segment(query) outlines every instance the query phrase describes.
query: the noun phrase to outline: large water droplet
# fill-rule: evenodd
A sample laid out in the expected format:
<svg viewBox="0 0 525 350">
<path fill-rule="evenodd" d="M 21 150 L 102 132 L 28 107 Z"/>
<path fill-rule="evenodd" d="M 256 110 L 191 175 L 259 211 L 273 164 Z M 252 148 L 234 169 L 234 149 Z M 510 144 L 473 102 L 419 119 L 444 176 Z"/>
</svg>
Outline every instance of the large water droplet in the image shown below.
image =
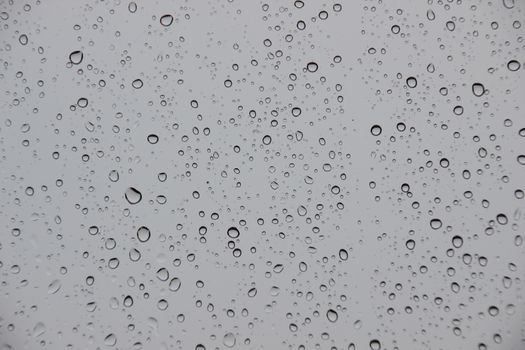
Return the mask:
<svg viewBox="0 0 525 350">
<path fill-rule="evenodd" d="M 381 126 L 377 125 L 373 125 L 370 130 L 371 134 L 374 136 L 378 136 L 382 133 L 382 129 Z"/>
<path fill-rule="evenodd" d="M 76 51 L 74 51 L 69 54 L 69 61 L 73 64 L 77 65 L 81 63 L 83 59 L 83 52 L 78 50 Z"/>
<path fill-rule="evenodd" d="M 485 91 L 483 84 L 479 83 L 476 83 L 472 84 L 472 90 L 473 94 L 477 97 L 479 97 L 483 95 Z"/>
<path fill-rule="evenodd" d="M 330 322 L 336 322 L 338 318 L 338 314 L 335 310 L 331 309 L 329 309 L 326 314 L 327 318 Z"/>
<path fill-rule="evenodd" d="M 142 193 L 133 187 L 129 187 L 125 192 L 125 197 L 128 202 L 133 205 L 136 204 L 140 202 L 142 198 Z"/>
<path fill-rule="evenodd" d="M 111 333 L 110 334 L 106 336 L 104 340 L 104 344 L 111 347 L 116 345 L 117 342 L 117 338 L 115 334 Z"/>
<path fill-rule="evenodd" d="M 141 226 L 137 231 L 137 237 L 139 241 L 143 243 L 148 241 L 150 238 L 151 234 L 150 229 L 144 226 Z"/>
<path fill-rule="evenodd" d="M 307 71 L 311 73 L 316 72 L 318 69 L 318 64 L 314 62 L 309 62 L 307 65 Z"/>
<path fill-rule="evenodd" d="M 370 341 L 369 345 L 371 349 L 372 350 L 380 350 L 381 348 L 381 344 L 377 339 L 376 341 L 375 339 Z"/>
<path fill-rule="evenodd" d="M 231 348 L 235 345 L 236 341 L 235 335 L 233 333 L 229 332 L 225 334 L 223 338 L 223 343 L 226 347 Z"/>
<path fill-rule="evenodd" d="M 173 16 L 169 14 L 164 14 L 166 15 L 161 16 L 160 21 L 161 25 L 166 26 L 164 27 L 170 26 L 173 22 Z"/>
<path fill-rule="evenodd" d="M 442 221 L 440 219 L 434 218 L 436 219 L 431 219 L 430 224 L 431 228 L 435 230 L 436 230 L 442 227 Z"/>
<path fill-rule="evenodd" d="M 346 261 L 348 258 L 348 254 L 347 250 L 343 249 L 340 249 L 339 252 L 339 258 L 344 261 Z"/>
<path fill-rule="evenodd" d="M 240 234 L 239 230 L 235 227 L 231 227 L 227 230 L 227 234 L 230 238 L 234 239 L 238 238 Z"/>
<path fill-rule="evenodd" d="M 181 281 L 179 278 L 175 277 L 173 278 L 172 278 L 169 284 L 169 290 L 173 292 L 175 292 L 179 290 L 181 286 Z"/>
<path fill-rule="evenodd" d="M 414 77 L 410 77 L 406 79 L 406 83 L 409 88 L 415 88 L 417 85 L 417 79 Z"/>
</svg>

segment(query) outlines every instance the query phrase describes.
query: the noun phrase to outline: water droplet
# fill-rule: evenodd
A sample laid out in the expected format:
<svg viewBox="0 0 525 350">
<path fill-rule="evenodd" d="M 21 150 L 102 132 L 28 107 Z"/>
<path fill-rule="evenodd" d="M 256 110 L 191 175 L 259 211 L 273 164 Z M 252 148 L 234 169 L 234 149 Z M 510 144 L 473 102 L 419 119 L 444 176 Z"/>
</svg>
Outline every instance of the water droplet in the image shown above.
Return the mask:
<svg viewBox="0 0 525 350">
<path fill-rule="evenodd" d="M 512 60 L 507 63 L 507 67 L 510 71 L 514 72 L 519 70 L 521 68 L 521 64 L 517 61 L 516 60 Z"/>
<path fill-rule="evenodd" d="M 262 140 L 262 141 L 264 145 L 268 145 L 272 142 L 272 138 L 268 135 L 265 135 Z"/>
<path fill-rule="evenodd" d="M 223 338 L 223 343 L 226 347 L 231 348 L 235 346 L 236 340 L 235 336 L 233 333 L 229 332 L 225 334 Z"/>
<path fill-rule="evenodd" d="M 69 54 L 69 61 L 73 64 L 77 65 L 81 63 L 83 59 L 83 52 L 78 50 L 74 51 Z"/>
<path fill-rule="evenodd" d="M 500 225 L 506 225 L 508 223 L 508 219 L 506 215 L 502 213 L 498 214 L 497 213 L 496 220 Z"/>
<path fill-rule="evenodd" d="M 162 25 L 166 27 L 170 26 L 173 22 L 173 16 L 169 14 L 164 14 L 166 15 L 161 16 L 160 21 L 161 25 Z"/>
<path fill-rule="evenodd" d="M 180 289 L 181 285 L 181 281 L 179 278 L 175 277 L 173 278 L 172 278 L 169 284 L 169 290 L 173 292 L 177 292 Z"/>
<path fill-rule="evenodd" d="M 372 350 L 380 350 L 381 348 L 381 343 L 377 340 L 371 340 L 369 344 L 369 345 L 371 349 Z"/>
<path fill-rule="evenodd" d="M 136 248 L 132 248 L 129 253 L 129 257 L 131 261 L 135 262 L 139 261 L 141 257 L 141 253 Z"/>
<path fill-rule="evenodd" d="M 417 85 L 417 79 L 414 77 L 409 77 L 406 79 L 406 83 L 409 88 L 415 88 Z"/>
<path fill-rule="evenodd" d="M 234 239 L 238 238 L 240 234 L 239 230 L 235 227 L 231 227 L 227 230 L 227 234 L 230 238 Z"/>
<path fill-rule="evenodd" d="M 393 25 L 391 28 L 391 32 L 394 34 L 399 34 L 400 30 L 400 29 L 399 25 Z"/>
<path fill-rule="evenodd" d="M 430 227 L 435 230 L 440 229 L 442 226 L 442 221 L 439 219 L 435 218 L 430 220 Z"/>
<path fill-rule="evenodd" d="M 162 311 L 165 311 L 168 307 L 169 306 L 168 301 L 164 299 L 160 299 L 157 303 L 157 308 Z"/>
<path fill-rule="evenodd" d="M 472 91 L 475 96 L 478 97 L 482 96 L 485 92 L 485 90 L 484 86 L 480 83 L 476 83 L 472 84 Z"/>
<path fill-rule="evenodd" d="M 376 124 L 371 127 L 370 131 L 373 136 L 379 136 L 382 132 L 382 127 Z"/>
<path fill-rule="evenodd" d="M 292 108 L 292 114 L 294 117 L 298 117 L 300 116 L 302 112 L 301 108 L 297 107 L 293 107 L 295 108 Z"/>
<path fill-rule="evenodd" d="M 147 136 L 147 140 L 150 144 L 154 144 L 158 143 L 159 139 L 159 137 L 155 134 L 151 134 Z"/>
<path fill-rule="evenodd" d="M 140 79 L 134 79 L 132 83 L 132 87 L 136 89 L 139 89 L 143 87 L 143 81 Z"/>
<path fill-rule="evenodd" d="M 106 336 L 104 340 L 104 344 L 111 347 L 116 345 L 117 342 L 117 338 L 115 334 L 111 333 L 110 334 Z"/>
<path fill-rule="evenodd" d="M 37 322 L 34 327 L 33 330 L 33 334 L 32 332 L 33 337 L 38 337 L 42 335 L 46 332 L 46 327 L 44 323 L 42 322 Z"/>
<path fill-rule="evenodd" d="M 110 172 L 108 176 L 109 180 L 113 182 L 117 182 L 119 179 L 119 175 L 118 171 L 114 170 L 110 171 Z"/>
<path fill-rule="evenodd" d="M 160 268 L 159 270 L 158 268 L 156 275 L 159 280 L 163 281 L 167 281 L 169 278 L 169 271 L 165 268 Z"/>
<path fill-rule="evenodd" d="M 128 5 L 128 9 L 130 13 L 135 13 L 137 10 L 137 4 L 134 2 L 130 2 Z"/>
<path fill-rule="evenodd" d="M 463 106 L 459 105 L 453 108 L 453 113 L 458 116 L 463 114 L 464 110 Z"/>
<path fill-rule="evenodd" d="M 125 192 L 125 197 L 128 202 L 128 203 L 133 204 L 131 205 L 137 204 L 141 201 L 142 197 L 142 193 L 133 187 L 129 187 Z"/>
<path fill-rule="evenodd" d="M 28 43 L 28 38 L 26 34 L 23 34 L 19 36 L 19 41 L 21 45 L 27 45 Z"/>
<path fill-rule="evenodd" d="M 309 62 L 307 65 L 307 71 L 311 73 L 313 73 L 317 71 L 318 69 L 318 64 L 314 62 Z"/>
<path fill-rule="evenodd" d="M 336 322 L 338 318 L 338 314 L 335 310 L 331 309 L 329 309 L 326 314 L 327 319 L 331 322 Z"/>
<path fill-rule="evenodd" d="M 137 239 L 141 242 L 143 243 L 148 241 L 150 239 L 151 235 L 149 228 L 145 227 L 146 226 L 141 226 L 137 231 Z"/>
<path fill-rule="evenodd" d="M 513 9 L 515 5 L 515 0 L 502 0 L 503 2 L 504 7 L 508 9 Z"/>
<path fill-rule="evenodd" d="M 62 285 L 61 281 L 57 279 L 55 279 L 49 284 L 48 289 L 48 293 L 51 294 L 56 294 L 60 289 Z"/>
</svg>

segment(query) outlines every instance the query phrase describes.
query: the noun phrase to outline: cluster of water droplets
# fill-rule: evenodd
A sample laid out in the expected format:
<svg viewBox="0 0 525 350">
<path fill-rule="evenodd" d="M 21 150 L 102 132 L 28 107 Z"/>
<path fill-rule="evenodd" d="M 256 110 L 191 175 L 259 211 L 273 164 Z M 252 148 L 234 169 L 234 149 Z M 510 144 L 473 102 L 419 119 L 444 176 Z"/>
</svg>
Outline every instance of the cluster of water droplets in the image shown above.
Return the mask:
<svg viewBox="0 0 525 350">
<path fill-rule="evenodd" d="M 3 233 L 0 244 L 0 349 L 274 349 L 387 350 L 412 349 L 520 349 L 525 347 L 523 211 L 525 163 L 523 3 L 513 0 L 486 2 L 448 1 L 350 2 L 280 1 L 150 2 L 110 1 L 52 3 L 38 0 L 29 4 L 9 1 L 0 4 L 0 87 L 2 91 L 0 121 L 0 222 Z"/>
</svg>

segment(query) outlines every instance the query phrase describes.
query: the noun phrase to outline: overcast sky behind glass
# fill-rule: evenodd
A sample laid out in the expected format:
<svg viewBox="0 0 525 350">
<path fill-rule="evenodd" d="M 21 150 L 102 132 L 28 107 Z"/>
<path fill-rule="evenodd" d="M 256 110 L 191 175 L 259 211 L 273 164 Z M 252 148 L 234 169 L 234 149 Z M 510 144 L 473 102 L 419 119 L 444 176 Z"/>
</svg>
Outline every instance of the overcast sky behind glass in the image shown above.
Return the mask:
<svg viewBox="0 0 525 350">
<path fill-rule="evenodd" d="M 387 350 L 426 349 L 519 350 L 525 348 L 524 269 L 525 105 L 523 1 L 267 1 L 30 1 L 0 1 L 0 349 L 274 349 Z"/>
</svg>

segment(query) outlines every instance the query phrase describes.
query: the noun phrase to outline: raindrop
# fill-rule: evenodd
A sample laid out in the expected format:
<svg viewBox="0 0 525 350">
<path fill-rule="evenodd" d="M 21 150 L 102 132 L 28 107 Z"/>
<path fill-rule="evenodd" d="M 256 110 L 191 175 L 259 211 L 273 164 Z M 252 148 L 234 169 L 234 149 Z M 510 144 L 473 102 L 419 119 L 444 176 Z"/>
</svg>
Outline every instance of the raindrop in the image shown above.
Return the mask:
<svg viewBox="0 0 525 350">
<path fill-rule="evenodd" d="M 181 285 L 181 281 L 179 278 L 175 277 L 171 279 L 169 283 L 169 287 L 168 287 L 170 291 L 175 292 L 176 292 L 180 289 Z"/>
<path fill-rule="evenodd" d="M 485 90 L 484 86 L 480 83 L 476 83 L 472 84 L 472 93 L 477 97 L 479 97 L 483 95 L 485 91 Z"/>
<path fill-rule="evenodd" d="M 33 334 L 32 332 L 33 337 L 38 337 L 42 335 L 46 332 L 46 327 L 44 323 L 42 322 L 37 322 L 34 327 L 33 330 Z"/>
<path fill-rule="evenodd" d="M 262 141 L 264 145 L 269 145 L 272 141 L 272 140 L 271 136 L 267 135 L 265 135 L 262 140 Z"/>
<path fill-rule="evenodd" d="M 150 144 L 154 144 L 158 143 L 159 139 L 159 137 L 155 134 L 150 134 L 147 136 L 147 140 Z"/>
<path fill-rule="evenodd" d="M 329 309 L 326 314 L 327 319 L 331 322 L 336 322 L 338 318 L 338 314 L 335 310 L 331 309 Z"/>
<path fill-rule="evenodd" d="M 240 234 L 239 230 L 235 227 L 231 227 L 227 230 L 227 234 L 230 238 L 234 239 L 238 238 Z"/>
<path fill-rule="evenodd" d="M 235 346 L 236 340 L 235 336 L 233 333 L 229 332 L 225 334 L 223 338 L 223 343 L 226 347 L 231 348 L 234 346 Z"/>
<path fill-rule="evenodd" d="M 27 45 L 28 43 L 28 38 L 26 34 L 23 34 L 19 36 L 19 41 L 21 45 Z"/>
<path fill-rule="evenodd" d="M 107 335 L 104 340 L 104 344 L 111 347 L 116 345 L 117 341 L 117 338 L 115 334 L 111 333 L 112 334 Z"/>
<path fill-rule="evenodd" d="M 296 117 L 300 116 L 302 112 L 301 108 L 297 107 L 293 107 L 295 108 L 292 108 L 292 116 Z"/>
<path fill-rule="evenodd" d="M 373 340 L 371 341 L 370 341 L 369 345 L 371 349 L 372 350 L 380 350 L 381 348 L 381 343 L 377 340 Z"/>
<path fill-rule="evenodd" d="M 442 226 L 442 221 L 439 219 L 435 218 L 435 219 L 430 220 L 430 227 L 435 230 L 440 229 Z"/>
<path fill-rule="evenodd" d="M 464 108 L 463 110 L 463 106 L 459 105 L 453 108 L 453 113 L 458 116 L 463 114 Z"/>
<path fill-rule="evenodd" d="M 130 12 L 131 13 L 135 13 L 137 10 L 137 4 L 134 2 L 130 2 L 128 5 L 128 9 Z"/>
<path fill-rule="evenodd" d="M 517 61 L 516 60 L 512 60 L 507 63 L 507 67 L 510 71 L 514 72 L 519 70 L 521 68 L 521 64 Z"/>
<path fill-rule="evenodd" d="M 311 73 L 313 73 L 317 71 L 318 69 L 318 64 L 314 62 L 309 62 L 307 65 L 307 71 Z"/>
<path fill-rule="evenodd" d="M 110 171 L 110 172 L 108 176 L 109 180 L 113 182 L 117 182 L 119 179 L 119 174 L 117 170 L 114 170 Z"/>
<path fill-rule="evenodd" d="M 371 127 L 370 131 L 373 136 L 379 136 L 382 132 L 382 127 L 376 124 Z"/>
<path fill-rule="evenodd" d="M 406 83 L 409 88 L 415 88 L 417 85 L 417 79 L 414 77 L 409 77 L 406 79 Z"/>
<path fill-rule="evenodd" d="M 60 289 L 62 285 L 61 281 L 57 279 L 55 279 L 49 284 L 48 289 L 48 293 L 51 294 L 56 294 Z"/>
<path fill-rule="evenodd" d="M 141 253 L 136 248 L 132 248 L 129 253 L 129 257 L 131 261 L 135 262 L 139 261 L 141 257 Z"/>
<path fill-rule="evenodd" d="M 69 61 L 73 64 L 77 65 L 81 63 L 83 59 L 83 52 L 78 50 L 76 51 L 74 51 L 69 54 Z"/>
<path fill-rule="evenodd" d="M 457 235 L 452 238 L 452 244 L 454 247 L 455 248 L 461 248 L 463 244 L 463 238 L 461 236 Z"/>
<path fill-rule="evenodd" d="M 496 216 L 496 221 L 501 225 L 506 225 L 508 223 L 508 219 L 506 215 L 501 213 Z"/>
<path fill-rule="evenodd" d="M 166 15 L 161 16 L 160 21 L 161 25 L 162 25 L 166 27 L 170 26 L 173 22 L 173 16 L 169 14 L 164 14 Z"/>
<path fill-rule="evenodd" d="M 169 278 L 169 273 L 167 269 L 165 268 L 161 268 L 157 270 L 156 275 L 157 278 L 162 281 L 167 281 Z"/>
<path fill-rule="evenodd" d="M 132 87 L 136 89 L 139 89 L 143 87 L 143 81 L 140 79 L 134 79 L 132 83 Z"/>
<path fill-rule="evenodd" d="M 497 316 L 499 313 L 499 308 L 495 306 L 490 306 L 488 310 L 489 315 L 493 317 Z"/>
<path fill-rule="evenodd" d="M 508 9 L 510 9 L 514 8 L 515 4 L 515 0 L 502 0 L 503 2 L 504 7 Z"/>
<path fill-rule="evenodd" d="M 146 226 L 141 226 L 137 231 L 137 239 L 141 242 L 143 243 L 148 241 L 150 238 L 151 234 L 149 228 L 145 227 Z"/>
<path fill-rule="evenodd" d="M 129 203 L 133 205 L 138 203 L 141 201 L 142 197 L 142 193 L 133 187 L 129 187 L 125 192 L 125 197 L 128 202 Z"/>
</svg>

